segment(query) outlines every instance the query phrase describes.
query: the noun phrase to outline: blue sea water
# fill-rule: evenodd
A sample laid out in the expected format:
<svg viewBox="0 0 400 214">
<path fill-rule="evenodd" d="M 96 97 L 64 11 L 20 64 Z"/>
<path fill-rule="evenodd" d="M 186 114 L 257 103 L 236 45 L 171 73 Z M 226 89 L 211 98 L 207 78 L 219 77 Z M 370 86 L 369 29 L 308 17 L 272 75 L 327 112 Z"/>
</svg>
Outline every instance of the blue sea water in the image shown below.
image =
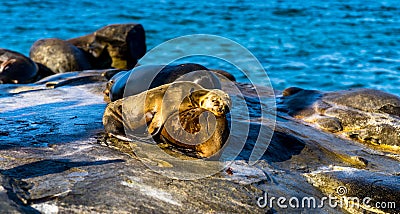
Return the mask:
<svg viewBox="0 0 400 214">
<path fill-rule="evenodd" d="M 343 0 L 329 1 L 303 0 L 215 1 L 191 1 L 187 0 L 173 1 L 164 0 L 160 1 L 151 0 L 147 1 L 71 0 L 66 1 L 46 0 L 2 0 L 0 4 L 0 20 L 2 32 L 0 34 L 0 47 L 15 50 L 28 55 L 30 46 L 38 39 L 53 37 L 67 39 L 90 33 L 108 24 L 133 22 L 142 24 L 146 31 L 148 49 L 152 49 L 159 44 L 175 37 L 192 34 L 212 34 L 226 37 L 239 43 L 250 50 L 258 59 L 267 71 L 273 86 L 279 90 L 292 86 L 323 90 L 333 90 L 363 87 L 380 89 L 400 96 L 400 5 L 398 0 L 371 1 L 359 0 Z M 233 71 L 239 80 L 245 80 L 237 71 Z M 209 62 L 202 63 L 210 67 L 219 67 Z"/>
</svg>

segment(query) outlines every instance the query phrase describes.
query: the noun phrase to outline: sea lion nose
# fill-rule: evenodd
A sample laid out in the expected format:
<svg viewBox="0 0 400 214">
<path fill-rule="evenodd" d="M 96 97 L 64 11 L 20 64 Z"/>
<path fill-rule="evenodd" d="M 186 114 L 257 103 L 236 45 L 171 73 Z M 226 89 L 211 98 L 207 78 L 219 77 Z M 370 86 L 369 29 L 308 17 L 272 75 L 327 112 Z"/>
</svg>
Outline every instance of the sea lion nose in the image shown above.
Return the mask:
<svg viewBox="0 0 400 214">
<path fill-rule="evenodd" d="M 225 106 L 225 111 L 227 114 L 230 110 L 230 106 Z"/>
</svg>

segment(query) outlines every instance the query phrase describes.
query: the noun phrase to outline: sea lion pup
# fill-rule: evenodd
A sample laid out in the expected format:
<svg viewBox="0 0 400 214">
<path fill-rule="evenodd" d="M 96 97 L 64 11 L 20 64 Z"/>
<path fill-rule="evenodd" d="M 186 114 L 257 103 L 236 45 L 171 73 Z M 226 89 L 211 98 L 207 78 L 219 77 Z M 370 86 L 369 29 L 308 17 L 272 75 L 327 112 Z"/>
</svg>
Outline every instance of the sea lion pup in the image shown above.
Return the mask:
<svg viewBox="0 0 400 214">
<path fill-rule="evenodd" d="M 202 87 L 210 89 L 214 88 L 219 89 L 221 88 L 218 76 L 224 74 L 225 77 L 232 78 L 233 76 L 226 72 L 218 70 L 219 71 L 209 70 L 205 67 L 201 65 L 193 63 L 184 63 L 186 64 L 172 65 L 149 65 L 139 66 L 129 71 L 119 73 L 112 77 L 109 81 L 104 92 L 106 101 L 114 101 L 123 97 L 137 94 L 149 89 L 173 82 L 179 79 L 185 81 L 191 81 L 200 84 Z M 132 86 L 127 88 L 126 85 Z M 196 71 L 198 73 L 191 73 Z"/>
<path fill-rule="evenodd" d="M 39 63 L 49 68 L 52 72 L 57 73 L 61 73 L 73 71 L 77 71 L 88 70 L 92 68 L 87 57 L 83 51 L 75 46 L 63 40 L 54 38 L 48 39 L 42 39 L 35 42 L 32 46 L 30 50 L 30 58 L 37 63 Z"/>
<path fill-rule="evenodd" d="M 108 104 L 103 117 L 103 123 L 106 131 L 111 134 L 125 136 L 129 138 L 147 138 L 152 137 L 156 140 L 161 139 L 165 140 L 174 145 L 181 147 L 194 149 L 197 157 L 208 157 L 216 153 L 222 146 L 227 138 L 227 124 L 226 115 L 229 111 L 231 103 L 229 95 L 218 89 L 205 89 L 196 83 L 185 81 L 181 81 L 163 85 L 138 94 L 123 98 Z M 207 112 L 205 117 L 200 117 L 203 112 Z M 212 115 L 215 120 L 209 119 Z M 180 120 L 175 120 L 177 116 Z M 170 125 L 174 127 L 165 127 Z M 181 125 L 185 131 L 182 130 Z"/>
<path fill-rule="evenodd" d="M 38 76 L 38 67 L 32 60 L 25 56 L 17 52 L 6 49 L 0 49 L 0 83 L 15 83 L 13 84 L 21 83 L 30 83 L 36 80 Z"/>
</svg>

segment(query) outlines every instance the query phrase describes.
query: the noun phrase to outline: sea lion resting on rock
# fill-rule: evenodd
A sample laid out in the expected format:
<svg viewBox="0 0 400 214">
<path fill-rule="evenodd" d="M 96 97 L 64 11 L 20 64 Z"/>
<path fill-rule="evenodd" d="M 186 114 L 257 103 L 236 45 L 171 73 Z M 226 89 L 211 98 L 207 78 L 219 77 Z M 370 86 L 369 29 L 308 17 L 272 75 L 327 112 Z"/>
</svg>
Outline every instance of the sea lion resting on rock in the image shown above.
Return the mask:
<svg viewBox="0 0 400 214">
<path fill-rule="evenodd" d="M 320 128 L 333 133 L 342 133 L 351 138 L 354 138 L 360 141 L 383 146 L 389 146 L 389 148 L 395 148 L 400 146 L 400 98 L 396 96 L 380 91 L 372 89 L 357 89 L 333 92 L 325 93 L 313 90 L 306 90 L 295 87 L 284 89 L 280 105 L 281 110 L 285 111 L 290 115 L 294 117 L 316 125 Z"/>
<path fill-rule="evenodd" d="M 212 88 L 220 89 L 221 87 L 218 77 L 218 75 L 222 75 L 232 81 L 235 81 L 235 78 L 227 72 L 220 70 L 209 70 L 205 67 L 201 65 L 193 63 L 184 63 L 186 64 L 174 65 L 151 65 L 139 66 L 129 71 L 125 71 L 118 73 L 111 78 L 107 84 L 106 88 L 104 91 L 106 101 L 114 101 L 121 98 L 125 95 L 128 96 L 140 93 L 148 89 L 151 89 L 155 87 L 173 82 L 177 80 L 190 81 L 200 84 L 203 88 L 214 89 Z M 134 87 L 125 88 L 126 84 Z M 198 71 L 197 73 L 193 73 L 194 71 Z M 145 82 L 153 80 L 152 82 Z"/>
<path fill-rule="evenodd" d="M 17 52 L 5 49 L 0 49 L 0 83 L 29 83 L 35 81 L 39 75 L 38 71 L 38 67 L 32 60 L 25 56 Z"/>
<path fill-rule="evenodd" d="M 224 92 L 218 89 L 208 90 L 195 83 L 186 81 L 180 81 L 163 85 L 135 95 L 123 98 L 108 104 L 103 117 L 103 123 L 106 131 L 111 134 L 137 138 L 144 138 L 151 137 L 166 140 L 170 143 L 177 146 L 192 149 L 195 151 L 198 157 L 208 157 L 216 153 L 222 146 L 227 138 L 228 130 L 226 116 L 229 110 L 231 103 L 229 96 Z M 183 126 L 184 131 L 181 130 L 180 125 Z"/>
</svg>

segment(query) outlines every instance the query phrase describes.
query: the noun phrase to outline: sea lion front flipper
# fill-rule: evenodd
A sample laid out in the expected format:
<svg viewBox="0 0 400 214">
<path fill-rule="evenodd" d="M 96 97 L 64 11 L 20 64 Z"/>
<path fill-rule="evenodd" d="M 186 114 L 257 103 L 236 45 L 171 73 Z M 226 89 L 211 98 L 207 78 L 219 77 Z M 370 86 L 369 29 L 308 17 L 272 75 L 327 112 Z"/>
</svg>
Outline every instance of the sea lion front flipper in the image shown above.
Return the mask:
<svg viewBox="0 0 400 214">
<path fill-rule="evenodd" d="M 151 121 L 148 126 L 148 133 L 152 135 L 153 136 L 160 132 L 161 128 L 163 124 L 163 122 L 162 115 L 158 112 L 154 114 L 151 120 Z M 148 112 L 146 114 L 146 120 L 148 119 L 147 116 L 147 114 L 151 112 Z"/>
<path fill-rule="evenodd" d="M 16 59 L 9 59 L 5 61 L 0 65 L 0 70 L 2 71 L 3 70 L 8 66 L 13 63 L 16 62 Z"/>
<path fill-rule="evenodd" d="M 110 134 L 125 136 L 125 132 L 123 124 L 121 100 L 119 100 L 108 104 L 105 110 L 102 121 L 105 129 L 107 133 L 112 133 Z"/>
</svg>

